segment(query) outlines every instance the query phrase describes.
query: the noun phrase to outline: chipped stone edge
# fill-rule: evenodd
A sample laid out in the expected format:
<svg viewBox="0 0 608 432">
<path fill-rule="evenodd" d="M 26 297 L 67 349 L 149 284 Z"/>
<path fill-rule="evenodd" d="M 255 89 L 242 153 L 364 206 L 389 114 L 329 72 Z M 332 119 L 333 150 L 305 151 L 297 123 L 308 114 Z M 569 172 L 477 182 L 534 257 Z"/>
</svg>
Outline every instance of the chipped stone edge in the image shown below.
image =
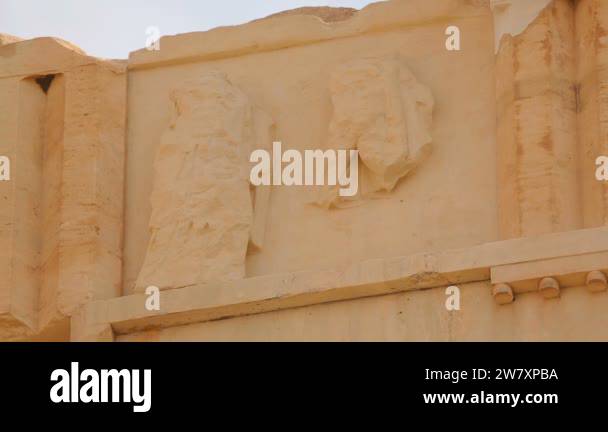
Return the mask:
<svg viewBox="0 0 608 432">
<path fill-rule="evenodd" d="M 203 32 L 197 32 L 161 37 L 159 51 L 142 49 L 129 53 L 129 70 L 143 69 L 201 61 L 215 60 L 249 54 L 265 52 L 376 32 L 419 26 L 434 22 L 452 20 L 456 17 L 467 17 L 491 13 L 489 2 L 483 2 L 479 4 L 464 3 L 460 0 L 416 0 L 371 3 L 347 20 L 327 23 L 317 17 L 309 15 L 290 15 L 264 19 L 236 26 L 222 27 Z"/>
</svg>

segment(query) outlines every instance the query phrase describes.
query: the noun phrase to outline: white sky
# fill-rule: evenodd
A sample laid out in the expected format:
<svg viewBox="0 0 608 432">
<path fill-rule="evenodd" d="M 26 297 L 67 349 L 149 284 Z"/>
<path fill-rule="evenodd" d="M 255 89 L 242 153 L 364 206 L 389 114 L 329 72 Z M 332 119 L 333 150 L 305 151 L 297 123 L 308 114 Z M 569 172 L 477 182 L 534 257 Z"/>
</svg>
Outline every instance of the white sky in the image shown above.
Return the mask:
<svg viewBox="0 0 608 432">
<path fill-rule="evenodd" d="M 157 26 L 162 36 L 195 31 L 203 31 L 219 26 L 239 24 L 285 10 L 305 6 L 328 6 L 361 8 L 375 0 L 0 0 L 0 33 L 7 33 L 27 39 L 42 36 L 52 36 L 61 38 L 73 43 L 93 56 L 109 58 L 127 58 L 129 52 L 145 47 L 147 37 L 146 30 L 151 26 Z"/>
</svg>

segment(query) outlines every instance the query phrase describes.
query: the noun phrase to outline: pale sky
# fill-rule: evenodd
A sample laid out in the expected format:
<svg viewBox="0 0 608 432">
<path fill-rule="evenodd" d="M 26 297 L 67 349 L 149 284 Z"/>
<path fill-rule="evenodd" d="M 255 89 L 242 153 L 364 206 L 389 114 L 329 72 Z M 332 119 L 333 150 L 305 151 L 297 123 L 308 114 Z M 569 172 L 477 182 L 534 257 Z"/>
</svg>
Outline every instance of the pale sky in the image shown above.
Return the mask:
<svg viewBox="0 0 608 432">
<path fill-rule="evenodd" d="M 202 31 L 221 26 L 239 24 L 285 10 L 305 6 L 325 6 L 361 8 L 375 0 L 0 0 L 0 33 L 7 33 L 27 39 L 42 36 L 55 36 L 73 43 L 94 56 L 108 58 L 127 58 L 129 52 L 145 47 L 147 38 L 146 31 L 151 25 L 157 27 L 162 35 L 169 35 L 195 31 Z"/>
</svg>

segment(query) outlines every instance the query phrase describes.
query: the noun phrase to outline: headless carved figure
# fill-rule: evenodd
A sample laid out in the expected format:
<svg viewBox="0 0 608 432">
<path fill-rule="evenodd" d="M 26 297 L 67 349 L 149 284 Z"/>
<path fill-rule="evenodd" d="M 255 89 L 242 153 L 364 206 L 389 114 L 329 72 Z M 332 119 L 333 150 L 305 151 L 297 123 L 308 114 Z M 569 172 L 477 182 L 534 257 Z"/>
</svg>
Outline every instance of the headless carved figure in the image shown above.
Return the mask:
<svg viewBox="0 0 608 432">
<path fill-rule="evenodd" d="M 208 73 L 171 94 L 173 114 L 171 124 L 162 137 L 155 163 L 154 189 L 151 198 L 150 239 L 145 259 L 136 284 L 136 290 L 140 291 L 151 285 L 166 289 L 224 280 L 244 278 L 245 274 L 245 260 L 250 240 L 258 247 L 260 229 L 256 229 L 253 208 L 255 198 L 250 189 L 248 157 L 251 150 L 265 141 L 270 142 L 268 131 L 271 125 L 270 119 L 254 107 L 245 94 L 219 72 Z M 256 208 L 264 203 L 258 202 Z"/>
</svg>

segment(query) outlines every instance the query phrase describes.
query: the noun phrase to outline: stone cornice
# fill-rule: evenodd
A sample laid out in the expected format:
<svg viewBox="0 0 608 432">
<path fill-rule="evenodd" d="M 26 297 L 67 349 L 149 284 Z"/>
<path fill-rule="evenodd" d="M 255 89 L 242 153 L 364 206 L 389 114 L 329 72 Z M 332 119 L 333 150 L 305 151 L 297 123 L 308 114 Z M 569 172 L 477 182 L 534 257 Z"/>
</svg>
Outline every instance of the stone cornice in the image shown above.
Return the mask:
<svg viewBox="0 0 608 432">
<path fill-rule="evenodd" d="M 608 227 L 603 227 L 488 243 L 470 248 L 434 253 L 425 253 L 387 259 L 370 260 L 329 270 L 308 271 L 252 278 L 212 285 L 190 286 L 161 292 L 161 311 L 149 311 L 145 309 L 146 294 L 140 294 L 93 302 L 85 305 L 76 322 L 72 322 L 74 338 L 78 340 L 96 340 L 96 334 L 103 334 L 104 340 L 110 332 L 116 335 L 255 314 L 333 302 L 482 281 L 497 283 L 512 283 L 515 294 L 535 290 L 539 279 L 549 276 L 554 277 L 561 282 L 563 288 L 583 285 L 588 270 L 608 270 Z"/>
</svg>

